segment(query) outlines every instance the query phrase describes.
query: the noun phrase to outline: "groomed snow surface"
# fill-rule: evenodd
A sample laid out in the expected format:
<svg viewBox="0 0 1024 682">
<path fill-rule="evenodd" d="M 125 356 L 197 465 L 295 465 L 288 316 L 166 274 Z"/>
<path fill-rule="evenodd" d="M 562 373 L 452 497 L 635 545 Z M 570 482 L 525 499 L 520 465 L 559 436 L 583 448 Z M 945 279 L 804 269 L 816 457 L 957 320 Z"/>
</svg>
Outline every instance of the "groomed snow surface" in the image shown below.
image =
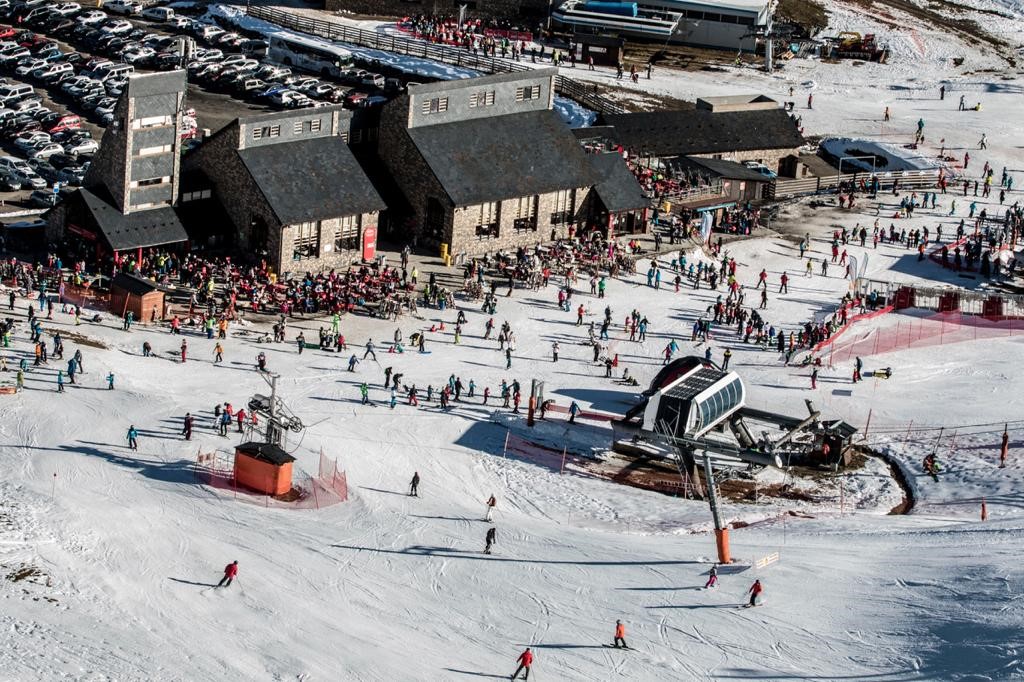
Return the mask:
<svg viewBox="0 0 1024 682">
<path fill-rule="evenodd" d="M 740 573 L 721 572 L 718 590 L 700 591 L 715 556 L 706 504 L 625 487 L 538 459 L 501 455 L 506 431 L 526 438 L 524 417 L 475 400 L 443 414 L 433 406 L 388 408 L 381 384 L 386 365 L 405 374 L 403 382 L 438 386 L 453 373 L 497 394 L 500 380 L 543 378 L 556 401 L 621 414 L 636 395 L 602 378 L 572 314 L 557 310 L 555 287 L 500 299 L 496 323 L 508 319 L 520 341 L 508 372 L 494 342 L 481 340 L 485 316 L 471 304 L 461 346 L 452 345 L 455 311 L 424 310 L 425 320 L 400 319 L 405 336 L 444 320 L 447 331 L 428 334 L 430 355 L 383 353 L 396 325 L 358 316 L 341 322 L 354 353 L 371 337 L 378 341 L 378 364 L 368 358 L 350 375 L 344 356 L 254 342 L 231 331 L 223 365 L 212 366 L 213 341 L 189 333 L 190 361 L 175 362 L 179 338 L 138 326 L 125 333 L 114 319 L 78 327 L 60 311 L 44 329 L 65 332 L 66 358 L 81 348 L 86 372 L 63 396 L 55 392 L 58 361 L 28 374 L 26 391 L 0 400 L 0 680 L 466 680 L 507 678 L 524 646 L 535 647 L 534 680 L 1010 680 L 1024 678 L 1021 594 L 1023 439 L 1018 403 L 1024 339 L 1016 336 L 907 348 L 865 358 L 865 369 L 893 367 L 894 377 L 850 384 L 850 362 L 822 370 L 818 391 L 810 391 L 808 373 L 721 330 L 710 343 L 716 360 L 728 346 L 754 405 L 802 415 L 804 399 L 867 430 L 869 445 L 896 458 L 920 501 L 910 516 L 885 515 L 899 495 L 879 465 L 837 476 L 846 502 L 725 504 L 724 516 L 752 524 L 731 533 Z M 1020 170 L 1019 81 L 946 74 L 938 61 L 922 62 L 914 90 L 902 90 L 912 67 L 794 62 L 768 81 L 751 70 L 670 78 L 664 69 L 642 87 L 681 96 L 763 91 L 786 99 L 789 84 L 814 83 L 815 109 L 802 111 L 808 131 L 910 142 L 917 119 L 924 116 L 930 147 L 942 137 L 956 156 L 971 147 L 970 173 L 979 176 L 983 162 Z M 239 437 L 220 438 L 212 427 L 214 403 L 242 404 L 267 387 L 252 367 L 256 352 L 265 351 L 285 401 L 309 427 L 287 443 L 302 470 L 315 473 L 321 448 L 348 473 L 350 501 L 317 511 L 265 508 L 195 483 L 192 467 L 198 451 L 229 450 Z M 631 343 L 616 329 L 612 349 L 644 386 L 660 367 L 660 352 L 671 337 L 691 353 L 690 326 L 716 298 L 709 290 L 674 292 L 669 276 L 657 292 L 639 275 L 611 282 L 606 302 L 581 294 L 590 322 L 609 304 L 618 324 L 635 306 L 653 322 L 647 344 Z M 766 319 L 785 330 L 830 313 L 847 286 L 836 267 L 829 277 L 804 277 L 793 236 L 751 240 L 727 246 L 749 291 L 765 266 L 771 285 Z M 826 255 L 833 228 L 874 222 L 874 203 L 852 212 L 794 202 L 774 225 L 793 234 L 812 233 L 814 258 Z M 903 249 L 869 244 L 868 276 L 880 279 L 974 286 Z M 556 413 L 536 437 L 583 454 L 608 435 L 606 423 L 582 421 L 571 428 Z M 896 227 L 954 230 L 969 201 L 960 197 L 952 218 L 949 195 Z M 983 111 L 957 114 L 955 97 L 937 100 L 937 84 L 945 79 L 985 89 Z M 23 297 L 12 313 L 20 327 L 5 356 L 12 369 L 29 354 Z M 491 493 L 498 497 L 496 553 L 483 556 L 484 502 Z M 753 610 L 736 609 L 756 576 L 766 585 L 766 604 Z M 935 448 L 946 469 L 937 483 L 921 474 L 920 459 Z M 231 560 L 239 560 L 239 579 L 228 589 L 211 588 Z M 1006 468 L 997 467 L 1002 423 L 1010 423 L 1011 455 Z M 624 620 L 631 651 L 609 649 L 616 619 Z M 894 121 L 882 129 L 880 94 L 892 94 Z M 314 339 L 323 320 L 298 320 L 290 328 Z M 179 436 L 186 410 L 198 417 L 192 443 Z M 359 405 L 358 382 L 370 381 L 375 407 Z M 139 451 L 129 451 L 123 436 L 132 423 L 140 430 Z M 765 569 L 742 568 L 775 551 L 781 559 Z M 419 499 L 405 495 L 413 470 L 422 476 Z M 781 272 L 790 273 L 789 294 L 776 294 Z M 860 324 L 884 331 L 892 317 Z M 553 340 L 562 345 L 558 364 L 549 359 Z M 975 149 L 982 131 L 988 133 L 990 150 Z M 996 197 L 978 204 L 1001 214 Z M 109 371 L 116 373 L 116 391 L 105 390 Z M 879 220 L 892 223 L 891 197 Z M 140 356 L 148 339 L 157 357 Z M 978 518 L 984 496 L 990 520 Z"/>
</svg>

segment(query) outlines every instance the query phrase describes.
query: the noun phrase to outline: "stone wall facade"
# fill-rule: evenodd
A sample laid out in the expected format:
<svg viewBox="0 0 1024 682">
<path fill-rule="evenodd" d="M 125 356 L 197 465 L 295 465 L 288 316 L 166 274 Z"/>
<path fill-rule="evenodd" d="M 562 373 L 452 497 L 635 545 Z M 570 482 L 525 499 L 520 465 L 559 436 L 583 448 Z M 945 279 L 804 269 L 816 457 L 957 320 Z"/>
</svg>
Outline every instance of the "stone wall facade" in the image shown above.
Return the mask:
<svg viewBox="0 0 1024 682">
<path fill-rule="evenodd" d="M 557 193 L 548 193 L 532 197 L 537 202 L 536 227 L 528 229 L 516 229 L 517 210 L 520 204 L 519 197 L 498 202 L 498 235 L 485 237 L 477 234 L 477 229 L 480 219 L 480 206 L 457 207 L 454 211 L 450 245 L 450 252 L 456 255 L 476 256 L 499 251 L 513 251 L 520 247 L 527 247 L 568 237 L 569 225 L 581 226 L 586 222 L 591 187 L 574 188 L 575 196 L 572 219 L 568 221 L 551 222 L 555 211 Z"/>
<path fill-rule="evenodd" d="M 300 277 L 307 272 L 318 272 L 330 270 L 347 270 L 349 266 L 361 262 L 364 231 L 369 227 L 378 227 L 379 213 L 375 211 L 359 215 L 356 249 L 335 249 L 335 237 L 342 221 L 341 217 L 319 221 L 318 226 L 318 246 L 315 255 L 295 259 L 295 241 L 300 228 L 296 225 L 287 225 L 275 231 L 279 236 L 279 246 L 275 256 L 271 253 L 271 260 L 278 263 L 276 271 L 280 273 L 282 278 Z"/>
</svg>

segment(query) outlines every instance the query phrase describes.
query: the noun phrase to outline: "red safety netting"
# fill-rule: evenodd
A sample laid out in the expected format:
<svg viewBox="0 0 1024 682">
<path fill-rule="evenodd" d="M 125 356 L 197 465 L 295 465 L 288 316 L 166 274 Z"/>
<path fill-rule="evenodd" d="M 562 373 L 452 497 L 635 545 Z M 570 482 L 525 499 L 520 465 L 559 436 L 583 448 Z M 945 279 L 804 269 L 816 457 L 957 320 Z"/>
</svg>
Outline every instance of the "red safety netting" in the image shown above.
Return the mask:
<svg viewBox="0 0 1024 682">
<path fill-rule="evenodd" d="M 911 309 L 891 312 L 874 319 L 871 324 L 847 325 L 841 335 L 834 335 L 817 349 L 819 356 L 828 360 L 829 365 L 848 363 L 856 357 L 868 357 L 893 351 L 997 338 L 1007 338 L 1024 335 L 1024 319 L 1012 318 L 992 319 L 977 315 L 966 315 L 958 311 L 939 313 Z"/>
<path fill-rule="evenodd" d="M 272 496 L 240 485 L 236 482 L 234 474 L 234 454 L 220 452 L 204 453 L 200 451 L 197 456 L 195 471 L 195 481 L 225 492 L 234 500 L 259 506 L 290 509 L 318 509 L 338 504 L 348 500 L 346 472 L 337 470 L 337 462 L 321 455 L 321 475 L 315 478 L 299 468 L 293 469 L 291 490 L 282 495 Z M 323 473 L 329 473 L 329 478 L 324 478 Z"/>
</svg>

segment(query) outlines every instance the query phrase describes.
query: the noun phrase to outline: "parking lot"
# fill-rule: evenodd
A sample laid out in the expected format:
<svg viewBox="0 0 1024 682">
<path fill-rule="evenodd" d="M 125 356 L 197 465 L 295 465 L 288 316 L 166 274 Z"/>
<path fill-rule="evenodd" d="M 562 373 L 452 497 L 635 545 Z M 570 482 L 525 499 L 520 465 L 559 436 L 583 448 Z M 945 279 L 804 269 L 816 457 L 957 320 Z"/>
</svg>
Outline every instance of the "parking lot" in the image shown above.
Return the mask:
<svg viewBox="0 0 1024 682">
<path fill-rule="evenodd" d="M 188 86 L 185 138 L 195 138 L 204 129 L 215 131 L 239 115 L 273 109 L 310 107 L 339 102 L 351 107 L 379 106 L 406 87 L 404 81 L 355 68 L 341 47 L 328 49 L 299 37 L 280 45 L 236 33 L 195 18 L 183 17 L 166 8 L 108 1 L 104 11 L 80 8 L 76 3 L 8 4 L 0 2 L 0 50 L 0 147 L 0 208 L 6 214 L 31 207 L 41 211 L 57 200 L 59 194 L 80 186 L 129 73 L 187 67 Z"/>
</svg>

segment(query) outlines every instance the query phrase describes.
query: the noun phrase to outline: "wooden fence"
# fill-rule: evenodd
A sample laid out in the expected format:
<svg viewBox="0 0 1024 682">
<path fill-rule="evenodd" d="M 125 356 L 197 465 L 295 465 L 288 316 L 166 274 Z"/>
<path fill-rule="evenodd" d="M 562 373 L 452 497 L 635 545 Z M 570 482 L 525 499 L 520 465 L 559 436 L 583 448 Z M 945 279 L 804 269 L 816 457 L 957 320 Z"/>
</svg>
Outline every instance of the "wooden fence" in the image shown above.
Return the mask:
<svg viewBox="0 0 1024 682">
<path fill-rule="evenodd" d="M 938 170 L 927 170 L 925 171 L 903 171 L 873 174 L 869 172 L 860 172 L 794 179 L 777 178 L 768 185 L 765 199 L 772 199 L 820 193 L 835 190 L 844 182 L 851 182 L 858 186 L 861 181 L 870 184 L 875 176 L 879 179 L 880 189 L 891 189 L 897 179 L 900 186 L 909 189 L 924 189 L 936 186 L 938 178 Z"/>
<path fill-rule="evenodd" d="M 246 12 L 251 16 L 294 30 L 329 39 L 394 53 L 407 55 L 490 73 L 515 72 L 529 72 L 531 68 L 511 60 L 478 55 L 461 48 L 430 43 L 426 41 L 365 30 L 334 22 L 311 18 L 273 7 L 255 5 L 247 7 Z M 572 100 L 597 113 L 617 114 L 626 112 L 622 106 L 596 93 L 594 87 L 558 74 L 555 79 L 556 93 Z"/>
</svg>

